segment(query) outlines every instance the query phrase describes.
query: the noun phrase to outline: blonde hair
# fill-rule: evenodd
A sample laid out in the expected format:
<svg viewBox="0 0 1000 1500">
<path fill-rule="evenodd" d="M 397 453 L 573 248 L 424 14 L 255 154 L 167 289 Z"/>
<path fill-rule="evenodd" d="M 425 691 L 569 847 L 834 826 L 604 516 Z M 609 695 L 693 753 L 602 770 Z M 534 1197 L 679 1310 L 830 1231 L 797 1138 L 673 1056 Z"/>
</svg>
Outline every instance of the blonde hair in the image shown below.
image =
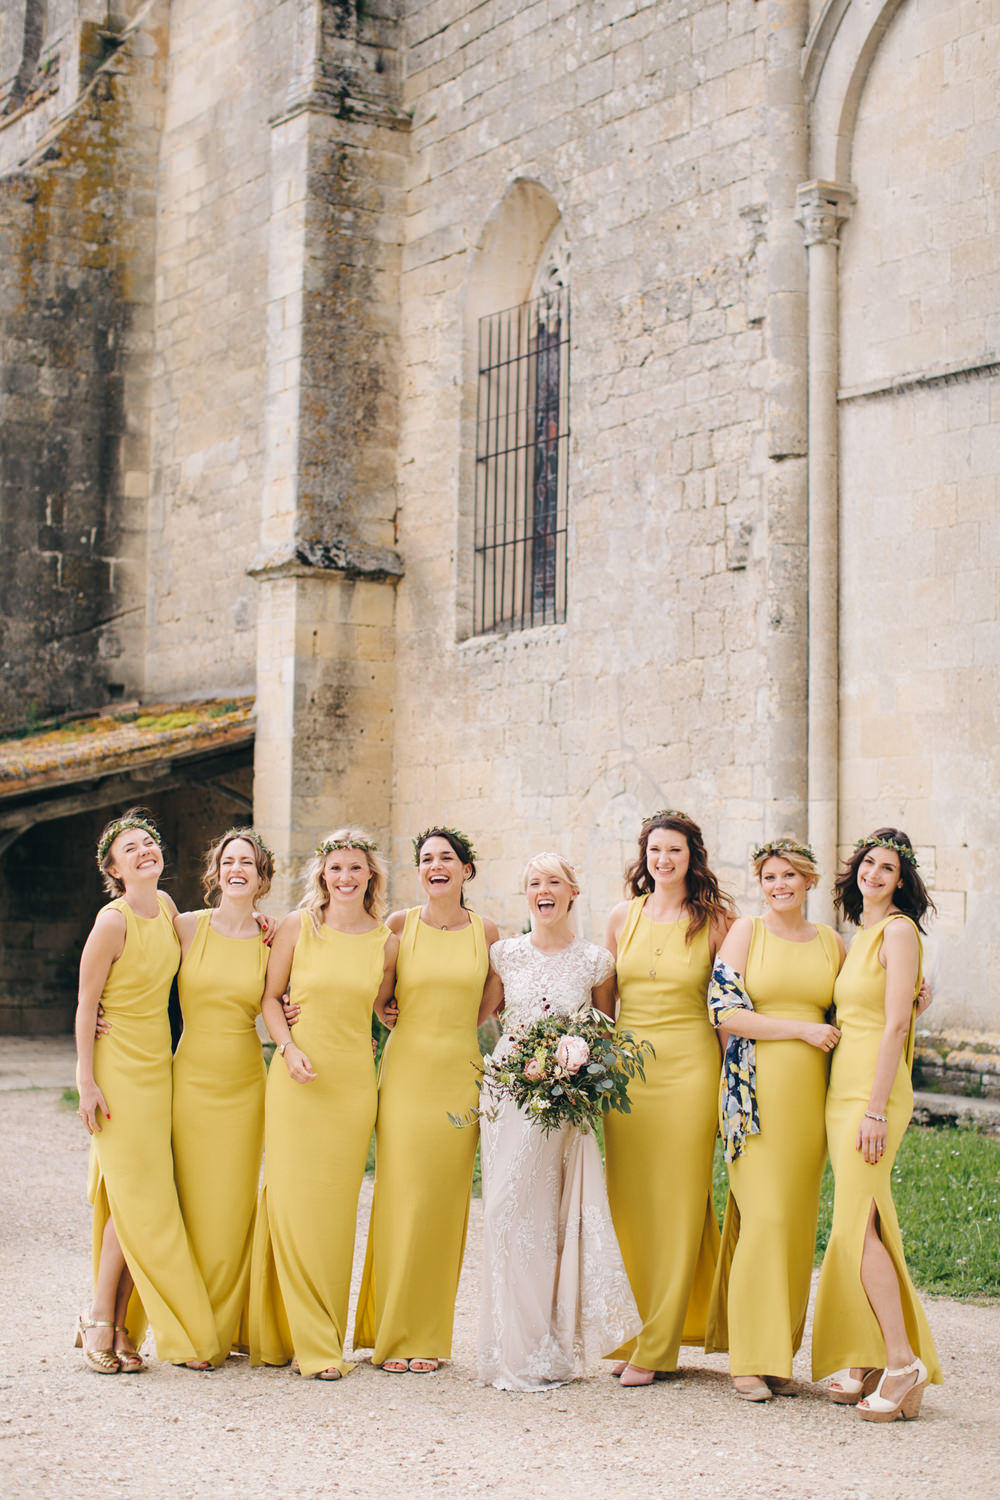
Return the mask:
<svg viewBox="0 0 1000 1500">
<path fill-rule="evenodd" d="M 759 880 L 764 866 L 771 858 L 778 858 L 784 860 L 798 873 L 805 877 L 812 887 L 819 882 L 819 873 L 815 859 L 802 847 L 787 848 L 783 849 L 767 846 L 760 849 L 752 859 L 752 866 L 755 877 Z"/>
<path fill-rule="evenodd" d="M 386 863 L 377 851 L 370 835 L 361 829 L 345 827 L 333 831 L 323 840 L 306 870 L 304 894 L 298 908 L 308 913 L 315 928 L 319 928 L 331 899 L 323 878 L 325 863 L 332 849 L 324 849 L 324 845 L 342 849 L 357 848 L 364 854 L 368 863 L 370 874 L 364 898 L 364 910 L 380 922 L 388 909 L 385 897 L 388 875 Z"/>
<path fill-rule="evenodd" d="M 274 872 L 274 860 L 272 854 L 252 828 L 240 827 L 229 830 L 212 844 L 206 853 L 202 884 L 207 906 L 217 906 L 222 898 L 220 875 L 221 859 L 228 845 L 235 840 L 242 840 L 250 844 L 253 851 L 260 886 L 254 897 L 254 907 L 270 890 Z"/>
<path fill-rule="evenodd" d="M 530 859 L 523 870 L 522 887 L 526 891 L 532 871 L 536 870 L 543 875 L 552 876 L 562 880 L 573 889 L 573 901 L 580 893 L 580 886 L 574 866 L 562 855 L 551 851 L 543 851 Z"/>
</svg>

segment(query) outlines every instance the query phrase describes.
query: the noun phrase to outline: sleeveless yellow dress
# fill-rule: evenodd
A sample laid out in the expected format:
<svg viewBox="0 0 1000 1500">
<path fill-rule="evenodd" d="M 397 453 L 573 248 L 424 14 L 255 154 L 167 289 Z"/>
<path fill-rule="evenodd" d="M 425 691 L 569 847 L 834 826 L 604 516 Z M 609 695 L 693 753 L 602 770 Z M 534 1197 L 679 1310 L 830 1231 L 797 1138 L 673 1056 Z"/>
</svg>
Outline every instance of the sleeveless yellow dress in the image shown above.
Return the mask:
<svg viewBox="0 0 1000 1500">
<path fill-rule="evenodd" d="M 702 1345 L 720 1237 L 711 1199 L 712 1174 L 721 1056 L 705 1003 L 712 965 L 707 927 L 686 943 L 687 921 L 654 924 L 643 915 L 645 896 L 631 901 L 618 949 L 619 1028 L 651 1041 L 657 1056 L 646 1061 L 646 1082 L 630 1085 L 631 1114 L 608 1113 L 604 1125 L 608 1195 L 615 1229 L 643 1325 L 641 1334 L 608 1357 L 627 1359 L 646 1369 L 670 1371 L 676 1368 L 680 1343 Z"/>
<path fill-rule="evenodd" d="M 354 1348 L 374 1347 L 373 1362 L 418 1357 L 450 1357 L 455 1304 L 464 1251 L 478 1128 L 457 1129 L 449 1122 L 448 1111 L 462 1115 L 478 1104 L 480 1051 L 477 1036 L 478 1010 L 490 964 L 481 917 L 471 912 L 469 927 L 443 932 L 422 922 L 419 907 L 406 913 L 397 962 L 396 994 L 400 1017 L 385 1047 L 380 1065 L 376 1135 L 376 1171 L 372 1216 L 354 1334 Z"/>
<path fill-rule="evenodd" d="M 810 1291 L 821 1181 L 826 1155 L 824 1111 L 829 1059 L 826 1053 L 801 1040 L 756 1040 L 756 1081 L 760 1134 L 747 1137 L 744 1153 L 729 1165 L 730 1188 L 705 1343 L 708 1352 L 729 1350 L 731 1374 L 791 1377 L 793 1355 L 801 1344 Z M 757 1014 L 823 1024 L 832 999 L 841 954 L 832 928 L 820 924 L 812 941 L 791 942 L 774 935 L 758 917 L 753 924 L 744 982 Z"/>
<path fill-rule="evenodd" d="M 173 1064 L 173 1145 L 175 1176 L 182 1214 L 213 1308 L 220 1339 L 219 1362 L 236 1345 L 246 1348 L 245 1316 L 249 1286 L 250 1259 L 263 1144 L 264 1095 L 266 1072 L 255 1024 L 264 985 L 269 950 L 261 938 L 237 940 L 211 930 L 212 911 L 198 912 L 196 932 L 178 973 L 178 987 L 184 1027 Z"/>
<path fill-rule="evenodd" d="M 345 1375 L 354 1367 L 343 1359 L 359 1194 L 376 1115 L 376 1084 L 371 1042 L 371 1014 L 382 981 L 388 928 L 382 925 L 362 934 L 343 934 L 325 925 L 316 930 L 308 913 L 303 912 L 289 980 L 290 999 L 302 1008 L 294 1037 L 318 1076 L 308 1084 L 293 1081 L 281 1056 L 273 1055 L 266 1091 L 264 1184 L 257 1215 L 251 1270 L 250 1335 L 251 1363 L 284 1364 L 296 1355 L 303 1378 L 333 1367 Z"/>
<path fill-rule="evenodd" d="M 210 1301 L 185 1229 L 175 1185 L 171 1144 L 171 1037 L 167 1010 L 171 985 L 179 960 L 179 945 L 164 897 L 158 896 L 160 910 L 156 918 L 139 917 L 122 897 L 108 904 L 126 918 L 125 949 L 111 969 L 100 1000 L 111 1031 L 95 1039 L 94 1076 L 111 1112 L 93 1138 L 88 1196 L 94 1207 L 92 1253 L 96 1280 L 104 1230 L 110 1214 L 135 1286 L 125 1321 L 138 1348 L 150 1322 L 159 1359 L 176 1363 L 217 1359 L 220 1346 Z"/>
<path fill-rule="evenodd" d="M 884 1001 L 886 973 L 878 957 L 887 923 L 910 918 L 894 912 L 870 929 L 861 929 L 853 940 L 833 993 L 842 1036 L 833 1054 L 826 1109 L 828 1147 L 835 1183 L 833 1224 L 819 1279 L 814 1317 L 812 1356 L 814 1380 L 848 1367 L 885 1367 L 886 1352 L 881 1330 L 861 1283 L 860 1268 L 865 1229 L 873 1200 L 876 1206 L 879 1233 L 896 1269 L 907 1335 L 914 1351 L 927 1367 L 930 1383 L 941 1383 L 941 1368 L 929 1326 L 908 1274 L 891 1188 L 892 1165 L 913 1111 L 911 1074 L 915 1028 L 914 1016 L 885 1111 L 888 1118 L 886 1151 L 878 1164 L 867 1164 L 856 1147 L 856 1132 L 866 1109 L 885 1023 Z M 915 995 L 922 977 L 918 972 Z"/>
</svg>

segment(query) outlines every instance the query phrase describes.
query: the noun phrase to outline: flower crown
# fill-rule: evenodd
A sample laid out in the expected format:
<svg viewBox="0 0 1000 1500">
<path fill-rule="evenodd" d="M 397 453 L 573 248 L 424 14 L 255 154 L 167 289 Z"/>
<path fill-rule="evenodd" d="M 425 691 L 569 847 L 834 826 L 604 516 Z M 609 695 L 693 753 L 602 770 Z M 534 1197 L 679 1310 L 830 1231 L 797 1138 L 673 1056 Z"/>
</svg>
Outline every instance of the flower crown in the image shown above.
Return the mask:
<svg viewBox="0 0 1000 1500">
<path fill-rule="evenodd" d="M 914 869 L 919 867 L 915 852 L 910 844 L 901 840 L 871 835 L 856 841 L 854 845 L 855 852 L 874 847 L 881 847 L 895 851 L 901 858 L 905 858 Z"/>
<path fill-rule="evenodd" d="M 118 819 L 111 823 L 103 834 L 97 845 L 96 858 L 98 867 L 102 868 L 103 862 L 116 838 L 123 832 L 130 829 L 138 829 L 150 835 L 159 847 L 162 843 L 161 835 L 154 825 L 147 820 L 137 817 L 127 817 Z"/>
<path fill-rule="evenodd" d="M 789 838 L 781 838 L 758 845 L 751 854 L 751 863 L 755 863 L 758 859 L 785 854 L 796 853 L 816 865 L 816 854 L 808 844 L 799 844 Z"/>
<path fill-rule="evenodd" d="M 456 828 L 437 825 L 428 828 L 419 833 L 412 841 L 414 852 L 415 863 L 419 863 L 420 850 L 422 845 L 429 837 L 437 835 L 449 835 L 459 841 L 465 848 L 467 852 L 467 860 L 462 862 L 475 863 L 477 858 L 475 849 L 470 839 L 462 832 Z"/>
<path fill-rule="evenodd" d="M 359 849 L 367 853 L 376 853 L 378 847 L 376 842 L 361 838 L 353 839 L 327 839 L 315 847 L 315 856 L 324 856 L 336 851 L 351 849 Z"/>
<path fill-rule="evenodd" d="M 273 864 L 275 859 L 274 853 L 266 844 L 258 832 L 250 827 L 233 827 L 226 831 L 218 842 L 223 845 L 237 838 L 241 838 L 255 843 Z"/>
<path fill-rule="evenodd" d="M 666 808 L 647 815 L 642 820 L 643 826 L 661 819 L 673 819 L 682 820 L 689 823 L 694 821 L 684 812 L 676 809 Z"/>
</svg>

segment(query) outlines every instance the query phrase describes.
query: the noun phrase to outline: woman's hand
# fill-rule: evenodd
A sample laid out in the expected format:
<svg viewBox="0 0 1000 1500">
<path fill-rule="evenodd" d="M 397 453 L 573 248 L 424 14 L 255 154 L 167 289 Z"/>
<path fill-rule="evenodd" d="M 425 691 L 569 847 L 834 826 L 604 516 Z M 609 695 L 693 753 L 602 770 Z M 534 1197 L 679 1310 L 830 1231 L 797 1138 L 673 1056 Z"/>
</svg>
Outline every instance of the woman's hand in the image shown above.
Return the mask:
<svg viewBox="0 0 1000 1500">
<path fill-rule="evenodd" d="M 388 1029 L 393 1029 L 398 1020 L 399 1012 L 398 1003 L 394 995 L 385 1003 L 383 1014 L 381 1018 L 382 1024 Z"/>
<path fill-rule="evenodd" d="M 294 1081 L 301 1083 L 307 1083 L 315 1080 L 317 1076 L 306 1054 L 293 1043 L 289 1042 L 286 1046 L 283 1056 L 290 1076 Z"/>
<path fill-rule="evenodd" d="M 260 929 L 260 935 L 266 946 L 270 947 L 277 931 L 278 924 L 275 918 L 266 915 L 258 911 L 254 911 L 253 915 Z"/>
<path fill-rule="evenodd" d="M 110 1122 L 110 1111 L 101 1091 L 93 1080 L 88 1083 L 82 1084 L 79 1091 L 79 1100 L 78 1115 L 83 1121 L 90 1135 L 100 1133 L 102 1128 L 99 1118 L 101 1112 Z"/>
<path fill-rule="evenodd" d="M 281 1004 L 283 1013 L 286 1021 L 289 1027 L 293 1026 L 300 1016 L 301 1012 L 301 1007 L 291 1001 L 287 992 L 281 998 Z"/>
<path fill-rule="evenodd" d="M 101 1036 L 109 1034 L 112 1028 L 110 1023 L 106 1020 L 103 1005 L 99 1003 L 97 1009 L 97 1017 L 95 1025 L 95 1040 Z"/>
<path fill-rule="evenodd" d="M 827 1053 L 831 1052 L 840 1040 L 841 1032 L 837 1027 L 824 1023 L 812 1023 L 807 1022 L 802 1025 L 801 1039 L 816 1048 Z"/>
<path fill-rule="evenodd" d="M 887 1122 L 874 1119 L 865 1113 L 860 1122 L 856 1140 L 856 1145 L 866 1163 L 876 1165 L 885 1152 L 887 1139 Z"/>
<path fill-rule="evenodd" d="M 918 1019 L 924 1011 L 929 1007 L 933 1000 L 933 992 L 925 977 L 915 999 L 915 1015 Z"/>
</svg>

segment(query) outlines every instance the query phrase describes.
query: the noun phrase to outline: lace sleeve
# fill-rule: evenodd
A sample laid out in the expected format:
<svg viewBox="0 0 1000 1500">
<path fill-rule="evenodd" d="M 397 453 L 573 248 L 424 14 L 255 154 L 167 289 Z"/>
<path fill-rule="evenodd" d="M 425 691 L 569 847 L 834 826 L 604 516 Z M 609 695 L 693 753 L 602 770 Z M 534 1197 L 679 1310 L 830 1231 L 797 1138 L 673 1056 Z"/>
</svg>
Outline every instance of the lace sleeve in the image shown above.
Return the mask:
<svg viewBox="0 0 1000 1500">
<path fill-rule="evenodd" d="M 505 983 L 505 951 L 507 940 L 501 938 L 489 947 L 489 963 L 500 978 L 502 983 Z"/>
<path fill-rule="evenodd" d="M 595 987 L 603 983 L 615 973 L 616 967 L 614 958 L 606 948 L 595 946 L 594 953 L 594 969 L 593 986 Z"/>
</svg>

